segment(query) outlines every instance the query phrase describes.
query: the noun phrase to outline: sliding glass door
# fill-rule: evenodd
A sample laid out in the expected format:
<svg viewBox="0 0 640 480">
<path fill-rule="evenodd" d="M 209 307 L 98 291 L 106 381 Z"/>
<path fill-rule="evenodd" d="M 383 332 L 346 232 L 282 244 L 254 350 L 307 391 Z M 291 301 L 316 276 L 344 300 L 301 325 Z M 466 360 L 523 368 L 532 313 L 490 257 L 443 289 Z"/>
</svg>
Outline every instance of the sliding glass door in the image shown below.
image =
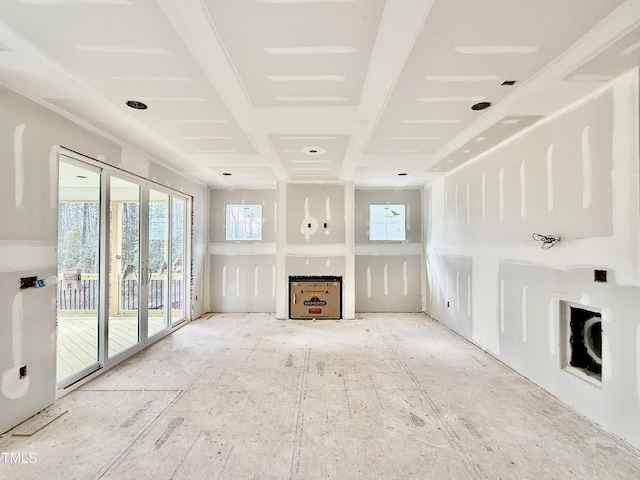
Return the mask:
<svg viewBox="0 0 640 480">
<path fill-rule="evenodd" d="M 132 176 L 128 176 L 92 162 L 61 155 L 59 165 L 59 261 L 57 371 L 58 386 L 63 387 L 108 364 L 116 362 L 186 318 L 188 312 L 187 301 L 189 290 L 186 280 L 189 238 L 188 218 L 189 204 L 187 197 Z"/>
<path fill-rule="evenodd" d="M 58 325 L 57 346 L 57 380 L 90 373 L 99 367 L 99 321 L 98 312 L 100 288 L 100 238 L 101 232 L 100 212 L 101 190 L 101 169 L 69 159 L 61 159 L 59 167 L 58 234 L 58 269 L 57 321 Z"/>
<path fill-rule="evenodd" d="M 149 232 L 147 244 L 148 258 L 148 270 L 145 289 L 148 295 L 148 336 L 151 337 L 169 326 L 169 314 L 170 310 L 169 297 L 169 276 L 171 271 L 169 263 L 170 259 L 169 254 L 170 236 L 169 223 L 170 195 L 150 188 L 148 205 L 149 209 L 148 219 L 149 223 Z"/>
<path fill-rule="evenodd" d="M 143 276 L 140 270 L 141 185 L 116 177 L 110 177 L 109 219 L 110 233 L 109 256 L 108 341 L 108 357 L 112 357 L 140 342 L 140 283 Z"/>
</svg>

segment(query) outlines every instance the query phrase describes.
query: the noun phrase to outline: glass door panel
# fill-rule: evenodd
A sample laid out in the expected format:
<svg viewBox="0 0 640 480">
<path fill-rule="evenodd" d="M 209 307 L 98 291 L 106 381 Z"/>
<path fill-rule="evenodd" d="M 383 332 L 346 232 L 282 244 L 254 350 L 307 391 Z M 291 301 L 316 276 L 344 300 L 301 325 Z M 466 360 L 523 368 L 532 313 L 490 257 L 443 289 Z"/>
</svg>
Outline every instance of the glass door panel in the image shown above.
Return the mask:
<svg viewBox="0 0 640 480">
<path fill-rule="evenodd" d="M 140 260 L 140 185 L 115 177 L 111 177 L 110 186 L 110 239 L 109 284 L 108 341 L 108 356 L 112 357 L 138 343 L 140 339 L 139 332 L 139 283 L 144 280 L 141 275 Z"/>
<path fill-rule="evenodd" d="M 100 198 L 101 174 L 100 169 L 69 159 L 61 157 L 59 165 L 58 244 L 57 324 L 57 382 L 84 372 L 93 367 L 98 368 L 99 353 L 98 346 L 98 332 L 99 327 L 98 314 L 100 283 L 99 279 L 100 251 Z"/>
<path fill-rule="evenodd" d="M 176 323 L 185 318 L 186 285 L 185 276 L 185 247 L 186 199 L 174 196 L 172 200 L 172 213 L 171 234 L 172 256 L 171 263 L 172 267 L 171 290 L 171 322 Z"/>
<path fill-rule="evenodd" d="M 171 269 L 169 267 L 169 218 L 170 198 L 168 194 L 149 188 L 149 220 L 148 243 L 148 276 L 147 280 L 148 304 L 148 338 L 168 327 L 168 322 L 169 277 Z"/>
</svg>

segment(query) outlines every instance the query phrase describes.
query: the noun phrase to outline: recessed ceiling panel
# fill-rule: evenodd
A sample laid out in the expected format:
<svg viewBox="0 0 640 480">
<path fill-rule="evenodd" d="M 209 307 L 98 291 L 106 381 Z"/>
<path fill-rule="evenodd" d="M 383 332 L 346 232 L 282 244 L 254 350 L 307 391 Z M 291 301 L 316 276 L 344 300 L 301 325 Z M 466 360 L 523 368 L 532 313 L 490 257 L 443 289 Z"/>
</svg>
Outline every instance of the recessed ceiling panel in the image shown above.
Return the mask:
<svg viewBox="0 0 640 480">
<path fill-rule="evenodd" d="M 382 154 L 393 152 L 408 154 L 433 154 L 482 116 L 483 112 L 471 110 L 472 105 L 479 102 L 490 102 L 495 104 L 515 90 L 586 33 L 598 22 L 621 4 L 623 0 L 549 0 L 533 2 L 525 0 L 498 0 L 490 2 L 472 2 L 465 0 L 436 0 L 426 20 L 424 30 L 417 40 L 366 149 L 366 154 Z"/>
<path fill-rule="evenodd" d="M 316 177 L 329 178 L 339 178 L 349 138 L 348 136 L 338 135 L 296 135 L 282 134 L 269 136 L 273 148 L 285 167 L 290 178 L 305 179 L 312 179 Z"/>
<path fill-rule="evenodd" d="M 444 172 L 451 170 L 470 160 L 506 139 L 523 130 L 542 118 L 539 116 L 509 116 L 498 122 L 453 153 L 440 162 L 432 166 L 431 171 Z"/>
<path fill-rule="evenodd" d="M 254 146 L 237 124 L 190 51 L 185 46 L 162 11 L 154 1 L 142 0 L 133 2 L 50 3 L 0 2 L 0 16 L 4 22 L 67 70 L 84 81 L 136 122 L 140 122 L 161 135 L 167 141 L 187 154 L 196 153 L 201 150 L 224 150 L 242 153 L 256 153 Z M 148 110 L 134 111 L 125 105 L 128 100 L 142 101 L 148 106 Z M 68 105 L 79 105 L 78 98 L 66 98 Z"/>
<path fill-rule="evenodd" d="M 565 79 L 570 81 L 591 82 L 601 82 L 608 81 L 636 66 L 640 65 L 640 27 L 633 30 L 612 45 L 596 55 L 568 75 Z"/>
<path fill-rule="evenodd" d="M 374 0 L 343 2 L 329 2 L 233 0 L 204 0 L 213 22 L 254 106 L 345 105 L 358 105 L 371 53 L 377 34 L 385 0 Z"/>
</svg>

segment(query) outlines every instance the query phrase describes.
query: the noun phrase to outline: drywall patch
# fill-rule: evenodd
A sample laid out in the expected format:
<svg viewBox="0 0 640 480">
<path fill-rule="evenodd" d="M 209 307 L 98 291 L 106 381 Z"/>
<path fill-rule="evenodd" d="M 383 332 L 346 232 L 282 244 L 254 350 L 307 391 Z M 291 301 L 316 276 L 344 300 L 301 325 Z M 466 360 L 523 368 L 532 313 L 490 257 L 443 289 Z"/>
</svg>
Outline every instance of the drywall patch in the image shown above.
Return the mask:
<svg viewBox="0 0 640 480">
<path fill-rule="evenodd" d="M 635 361 L 636 369 L 636 377 L 637 397 L 640 404 L 640 323 L 636 329 L 636 344 L 635 348 L 636 356 L 636 363 Z"/>
<path fill-rule="evenodd" d="M 553 187 L 554 189 L 553 176 L 553 162 L 554 144 L 552 143 L 547 147 L 546 160 L 546 179 L 547 201 L 547 211 L 552 212 L 554 208 L 554 194 Z"/>
<path fill-rule="evenodd" d="M 481 208 L 482 222 L 486 222 L 486 173 L 483 172 L 481 182 Z"/>
<path fill-rule="evenodd" d="M 53 145 L 50 150 L 49 155 L 49 168 L 50 208 L 53 209 L 58 209 L 58 167 L 59 149 L 59 145 Z"/>
<path fill-rule="evenodd" d="M 256 298 L 259 294 L 259 266 L 255 266 L 254 273 L 254 295 Z"/>
<path fill-rule="evenodd" d="M 24 317 L 23 292 L 18 292 L 15 296 L 12 305 L 12 356 L 13 365 L 2 373 L 1 389 L 4 396 L 13 400 L 21 398 L 27 394 L 30 384 L 30 378 L 26 372 L 26 367 L 23 363 L 24 359 Z"/>
<path fill-rule="evenodd" d="M 470 208 L 470 184 L 468 181 L 466 184 L 466 223 L 468 227 L 470 224 L 470 213 L 471 215 Z"/>
<path fill-rule="evenodd" d="M 527 160 L 523 159 L 520 166 L 520 189 L 521 217 L 525 218 L 527 214 L 527 199 L 526 176 L 526 164 Z"/>
<path fill-rule="evenodd" d="M 589 136 L 589 128 L 587 125 L 583 130 L 581 136 L 581 149 L 582 157 L 583 179 L 583 200 L 582 205 L 583 209 L 587 208 L 591 205 L 592 197 L 592 173 L 593 169 L 592 160 L 592 153 L 591 144 Z"/>
<path fill-rule="evenodd" d="M 522 289 L 521 298 L 521 312 L 522 340 L 525 344 L 527 341 L 527 294 L 528 286 L 524 286 Z"/>
<path fill-rule="evenodd" d="M 467 275 L 467 316 L 471 318 L 471 311 L 472 293 L 471 274 Z"/>
<path fill-rule="evenodd" d="M 500 279 L 500 283 L 499 301 L 500 305 L 499 307 L 500 311 L 500 330 L 503 335 L 505 332 L 505 284 L 504 279 Z"/>
<path fill-rule="evenodd" d="M 551 355 L 555 355 L 556 351 L 556 345 L 557 341 L 556 336 L 556 324 L 555 317 L 556 319 L 555 310 L 555 300 L 552 296 L 549 300 L 548 313 L 549 342 L 549 350 Z"/>
<path fill-rule="evenodd" d="M 386 264 L 385 263 L 383 272 L 384 280 L 384 295 L 387 296 L 389 295 L 388 273 L 388 264 Z"/>
<path fill-rule="evenodd" d="M 15 127 L 14 131 L 13 142 L 14 164 L 15 197 L 15 205 L 17 209 L 21 209 L 24 198 L 24 151 L 23 142 L 26 125 L 24 124 L 20 124 Z"/>
<path fill-rule="evenodd" d="M 499 172 L 498 178 L 499 182 L 499 218 L 501 223 L 505 222 L 504 221 L 504 174 L 505 176 L 504 168 L 501 168 Z"/>
<path fill-rule="evenodd" d="M 408 293 L 408 274 L 407 270 L 408 262 L 405 260 L 403 263 L 403 296 L 407 297 Z"/>
<path fill-rule="evenodd" d="M 271 294 L 272 298 L 275 298 L 276 294 L 276 269 L 275 265 L 272 265 L 272 287 Z"/>
<path fill-rule="evenodd" d="M 221 295 L 222 297 L 226 297 L 226 293 L 227 273 L 227 269 L 226 265 L 222 267 L 221 276 Z"/>
<path fill-rule="evenodd" d="M 305 241 L 309 241 L 311 236 L 317 232 L 318 222 L 316 218 L 311 216 L 310 215 L 309 197 L 306 197 L 304 201 L 304 217 L 301 223 L 300 232 L 305 236 Z"/>
</svg>

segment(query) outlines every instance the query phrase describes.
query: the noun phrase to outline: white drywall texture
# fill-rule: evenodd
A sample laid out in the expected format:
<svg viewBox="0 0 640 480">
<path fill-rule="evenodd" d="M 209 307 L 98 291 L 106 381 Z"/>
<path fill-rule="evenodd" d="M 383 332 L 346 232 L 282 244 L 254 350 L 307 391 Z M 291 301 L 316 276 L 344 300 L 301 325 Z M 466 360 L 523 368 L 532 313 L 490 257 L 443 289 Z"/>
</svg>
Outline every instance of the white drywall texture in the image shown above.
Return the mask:
<svg viewBox="0 0 640 480">
<path fill-rule="evenodd" d="M 640 320 L 637 313 L 640 306 L 639 243 L 639 129 L 638 70 L 633 70 L 583 101 L 564 110 L 425 188 L 426 230 L 426 276 L 425 311 L 501 359 L 607 429 L 635 445 L 640 447 Z M 603 312 L 602 383 L 598 387 L 561 369 L 560 301 L 585 305 Z M 531 237 L 533 232 L 560 236 L 562 241 L 545 251 Z M 608 271 L 608 283 L 594 283 L 594 268 Z"/>
<path fill-rule="evenodd" d="M 56 287 L 50 287 L 19 291 L 20 278 L 27 276 L 49 277 L 57 273 L 57 225 L 58 151 L 60 144 L 88 156 L 122 168 L 144 162 L 136 169 L 136 173 L 149 171 L 151 175 L 157 176 L 159 183 L 179 182 L 176 175 L 159 166 L 149 163 L 148 158 L 132 149 L 127 149 L 125 162 L 121 146 L 88 131 L 52 112 L 0 87 L 0 162 L 3 173 L 0 178 L 0 374 L 3 378 L 0 394 L 0 433 L 53 403 L 56 393 Z M 205 260 L 201 245 L 204 240 L 204 218 L 201 213 L 205 189 L 186 181 L 176 187 L 194 196 L 194 203 L 196 207 L 194 237 L 197 250 L 193 260 L 196 272 L 201 271 Z M 19 363 L 27 365 L 27 377 L 21 380 L 16 369 Z M 193 311 L 196 315 L 202 313 L 204 303 L 199 299 Z M 202 290 L 201 276 L 195 280 L 195 288 Z"/>
<path fill-rule="evenodd" d="M 211 189 L 209 193 L 209 300 L 209 310 L 215 312 L 274 312 L 276 299 L 276 237 L 277 233 L 276 222 L 277 218 L 276 189 Z M 226 241 L 226 204 L 255 204 L 262 205 L 262 241 Z"/>
<path fill-rule="evenodd" d="M 355 189 L 355 220 L 356 312 L 414 312 L 422 310 L 421 300 L 422 276 L 421 268 L 422 262 L 422 202 L 420 189 Z M 406 226 L 406 241 L 373 241 L 369 239 L 369 208 L 370 204 L 405 204 Z"/>
</svg>

